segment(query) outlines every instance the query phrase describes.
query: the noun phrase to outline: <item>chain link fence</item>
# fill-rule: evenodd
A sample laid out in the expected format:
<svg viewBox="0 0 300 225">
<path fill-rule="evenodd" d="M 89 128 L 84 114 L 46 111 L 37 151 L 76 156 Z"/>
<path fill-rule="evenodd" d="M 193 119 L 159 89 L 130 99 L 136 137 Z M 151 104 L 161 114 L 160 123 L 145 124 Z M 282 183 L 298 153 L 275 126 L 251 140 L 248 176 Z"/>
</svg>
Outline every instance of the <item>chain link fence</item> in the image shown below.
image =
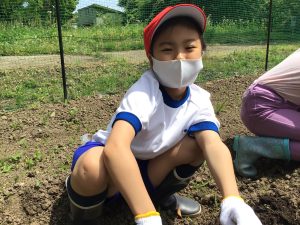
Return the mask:
<svg viewBox="0 0 300 225">
<path fill-rule="evenodd" d="M 153 16 L 166 6 L 178 3 L 193 3 L 203 8 L 208 17 L 208 24 L 205 38 L 208 45 L 208 54 L 212 58 L 243 51 L 248 53 L 249 61 L 259 58 L 257 68 L 260 72 L 273 65 L 289 53 L 299 47 L 300 41 L 300 0 L 228 0 L 224 1 L 214 0 L 191 1 L 159 0 L 152 1 L 118 0 L 112 1 L 100 0 L 0 0 L 0 78 L 3 86 L 0 92 L 1 109 L 10 110 L 25 106 L 36 107 L 37 103 L 50 102 L 59 102 L 63 99 L 103 92 L 107 93 L 114 92 L 120 89 L 110 88 L 113 79 L 119 80 L 117 76 L 113 75 L 105 81 L 95 81 L 95 77 L 105 76 L 111 74 L 118 74 L 128 73 L 138 67 L 141 71 L 146 65 L 147 59 L 143 50 L 143 29 Z M 214 67 L 218 67 L 218 62 L 223 63 L 229 58 L 218 58 Z M 122 80 L 115 86 L 121 86 L 137 78 L 127 81 Z M 240 70 L 239 74 L 248 73 Z M 238 67 L 248 67 L 247 64 Z M 232 67 L 232 74 L 236 73 Z M 277 55 L 282 52 L 282 57 Z"/>
</svg>

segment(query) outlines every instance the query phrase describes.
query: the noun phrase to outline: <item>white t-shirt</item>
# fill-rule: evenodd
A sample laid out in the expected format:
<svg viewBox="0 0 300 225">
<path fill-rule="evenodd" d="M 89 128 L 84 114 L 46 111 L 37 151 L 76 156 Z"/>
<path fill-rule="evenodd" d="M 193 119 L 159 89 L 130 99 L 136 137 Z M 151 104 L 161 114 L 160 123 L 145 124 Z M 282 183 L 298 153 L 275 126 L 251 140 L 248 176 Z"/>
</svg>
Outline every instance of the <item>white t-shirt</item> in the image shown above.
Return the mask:
<svg viewBox="0 0 300 225">
<path fill-rule="evenodd" d="M 297 105 L 300 105 L 300 49 L 296 51 L 276 66 L 267 72 L 257 79 L 254 83 L 265 85 L 273 89 L 274 91 L 285 99 Z"/>
<path fill-rule="evenodd" d="M 185 97 L 179 101 L 172 100 L 165 91 L 161 88 L 152 71 L 148 69 L 141 77 L 126 93 L 119 106 L 112 118 L 108 126 L 106 131 L 100 130 L 93 135 L 93 141 L 99 141 L 105 144 L 109 134 L 115 121 L 120 119 L 129 122 L 135 130 L 136 134 L 131 144 L 131 148 L 136 158 L 141 159 L 151 159 L 163 153 L 172 147 L 182 139 L 186 135 L 192 135 L 195 131 L 212 130 L 218 132 L 220 125 L 215 115 L 213 107 L 210 100 L 210 94 L 205 90 L 194 84 L 190 85 L 187 90 Z"/>
</svg>

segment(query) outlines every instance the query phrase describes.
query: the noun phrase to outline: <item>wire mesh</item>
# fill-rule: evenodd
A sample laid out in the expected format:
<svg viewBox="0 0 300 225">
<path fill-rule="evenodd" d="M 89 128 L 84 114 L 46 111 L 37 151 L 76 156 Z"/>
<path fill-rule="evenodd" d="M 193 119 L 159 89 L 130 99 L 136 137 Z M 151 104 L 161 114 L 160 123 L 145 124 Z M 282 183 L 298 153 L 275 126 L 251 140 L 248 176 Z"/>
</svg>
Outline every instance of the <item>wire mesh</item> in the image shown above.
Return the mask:
<svg viewBox="0 0 300 225">
<path fill-rule="evenodd" d="M 87 73 L 92 73 L 102 76 L 104 71 L 97 69 L 102 66 L 104 59 L 117 60 L 123 59 L 130 63 L 140 65 L 147 61 L 143 48 L 143 28 L 157 13 L 165 7 L 179 3 L 193 3 L 203 8 L 208 18 L 208 23 L 204 38 L 209 46 L 208 53 L 212 57 L 216 54 L 231 54 L 238 50 L 249 51 L 249 60 L 258 56 L 250 51 L 255 48 L 262 52 L 266 50 L 268 26 L 270 23 L 270 51 L 269 60 L 271 66 L 278 62 L 278 48 L 274 51 L 271 45 L 289 46 L 290 52 L 300 44 L 300 0 L 272 0 L 271 21 L 269 21 L 270 11 L 270 0 L 200 0 L 187 1 L 165 0 L 79 0 L 59 0 L 60 6 L 62 37 L 70 98 L 75 98 L 83 94 L 89 94 L 93 92 L 76 91 L 75 85 L 80 77 L 86 76 Z M 55 4 L 55 0 L 0 0 L 0 70 L 2 82 L 8 82 L 10 76 L 17 71 L 21 78 L 15 81 L 15 90 L 7 90 L 12 87 L 8 85 L 5 93 L 0 94 L 0 98 L 8 102 L 7 104 L 27 102 L 34 103 L 38 101 L 60 101 L 63 97 L 61 74 L 61 64 Z M 30 95 L 29 100 L 18 97 L 20 90 L 25 87 L 29 90 L 34 89 L 37 93 Z M 49 96 L 40 99 L 36 86 L 40 88 L 40 92 L 49 92 Z M 264 58 L 257 67 L 264 69 Z M 21 83 L 22 77 L 27 78 L 27 84 Z M 103 89 L 93 86 L 99 93 Z M 82 86 L 88 86 L 85 82 Z"/>
</svg>

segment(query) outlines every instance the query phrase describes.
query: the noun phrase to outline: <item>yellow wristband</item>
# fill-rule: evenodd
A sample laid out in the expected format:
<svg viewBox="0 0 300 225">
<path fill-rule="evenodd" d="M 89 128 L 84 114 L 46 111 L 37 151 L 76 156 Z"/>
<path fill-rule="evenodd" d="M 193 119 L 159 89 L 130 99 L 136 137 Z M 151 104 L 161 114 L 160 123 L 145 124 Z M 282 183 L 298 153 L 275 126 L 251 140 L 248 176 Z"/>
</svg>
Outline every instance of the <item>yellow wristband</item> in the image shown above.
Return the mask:
<svg viewBox="0 0 300 225">
<path fill-rule="evenodd" d="M 160 213 L 156 211 L 152 211 L 142 214 L 136 215 L 135 218 L 136 219 L 144 218 L 154 216 L 160 216 Z"/>
<path fill-rule="evenodd" d="M 231 195 L 224 197 L 222 201 L 222 203 L 225 199 L 233 197 L 234 198 L 244 201 L 242 197 L 234 195 Z"/>
</svg>

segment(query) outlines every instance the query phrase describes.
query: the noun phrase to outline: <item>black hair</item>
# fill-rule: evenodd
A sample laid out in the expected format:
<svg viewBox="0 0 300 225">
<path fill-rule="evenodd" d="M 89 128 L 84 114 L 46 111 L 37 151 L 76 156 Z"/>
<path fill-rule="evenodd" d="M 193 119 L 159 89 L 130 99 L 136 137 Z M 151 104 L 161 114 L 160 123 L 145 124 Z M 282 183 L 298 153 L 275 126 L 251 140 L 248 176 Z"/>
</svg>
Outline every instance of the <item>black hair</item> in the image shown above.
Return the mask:
<svg viewBox="0 0 300 225">
<path fill-rule="evenodd" d="M 203 51 L 205 51 L 207 47 L 203 37 L 203 32 L 199 25 L 193 18 L 185 16 L 177 16 L 179 17 L 174 17 L 165 21 L 164 23 L 159 26 L 155 32 L 151 42 L 150 53 L 153 54 L 153 46 L 155 42 L 161 33 L 163 31 L 169 28 L 172 28 L 178 25 L 182 25 L 189 28 L 196 30 L 198 32 L 201 44 L 202 50 Z"/>
</svg>

